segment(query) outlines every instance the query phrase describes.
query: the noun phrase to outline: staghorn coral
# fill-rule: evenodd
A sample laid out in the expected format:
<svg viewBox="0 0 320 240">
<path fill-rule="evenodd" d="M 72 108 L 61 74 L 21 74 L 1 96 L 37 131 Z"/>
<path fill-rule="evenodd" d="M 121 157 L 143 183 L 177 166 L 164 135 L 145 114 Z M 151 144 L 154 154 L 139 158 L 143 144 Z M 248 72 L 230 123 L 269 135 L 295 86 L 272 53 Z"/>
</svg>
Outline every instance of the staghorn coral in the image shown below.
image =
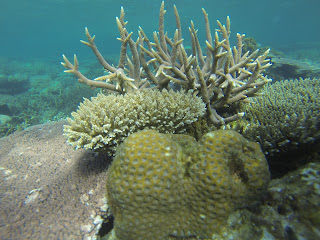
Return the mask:
<svg viewBox="0 0 320 240">
<path fill-rule="evenodd" d="M 161 134 L 153 130 L 144 130 L 131 135 L 119 146 L 114 160 L 108 171 L 107 190 L 108 202 L 115 217 L 115 225 L 114 232 L 109 239 L 115 239 L 115 235 L 119 240 L 140 239 L 163 239 L 168 236 L 210 238 L 214 234 L 219 235 L 223 231 L 228 217 L 235 209 L 245 206 L 258 198 L 268 185 L 270 177 L 266 160 L 257 143 L 249 142 L 236 132 L 221 130 L 208 133 L 198 142 L 190 136 L 174 134 Z"/>
<path fill-rule="evenodd" d="M 68 118 L 70 125 L 64 125 L 64 134 L 67 138 L 69 143 L 76 148 L 97 149 L 113 152 L 118 145 L 130 134 L 145 128 L 156 129 L 160 132 L 165 133 L 182 133 L 205 112 L 205 105 L 200 98 L 190 91 L 188 93 L 169 91 L 165 90 L 161 91 L 146 89 L 136 93 L 128 93 L 124 95 L 108 95 L 100 94 L 96 97 L 91 98 L 91 100 L 87 99 L 80 105 L 78 111 L 72 113 L 73 119 Z"/>
<path fill-rule="evenodd" d="M 216 111 L 223 113 L 223 109 L 239 101 L 244 101 L 249 97 L 255 96 L 261 87 L 270 80 L 262 73 L 270 64 L 266 57 L 269 50 L 257 57 L 258 50 L 251 53 L 242 51 L 242 41 L 245 35 L 237 34 L 237 43 L 236 47 L 231 47 L 229 39 L 230 33 L 230 20 L 224 25 L 217 21 L 219 28 L 212 36 L 211 32 L 208 15 L 203 8 L 205 22 L 207 51 L 203 54 L 193 22 L 189 30 L 192 42 L 192 52 L 189 56 L 184 48 L 181 27 L 180 18 L 176 7 L 174 5 L 174 11 L 176 19 L 176 29 L 173 38 L 169 38 L 164 30 L 164 19 L 165 11 L 163 1 L 160 8 L 159 23 L 159 32 L 153 33 L 154 44 L 140 27 L 137 41 L 132 40 L 132 34 L 127 31 L 126 27 L 127 23 L 124 19 L 124 10 L 121 8 L 120 17 L 115 19 L 120 33 L 121 48 L 118 66 L 112 66 L 104 59 L 94 42 L 96 36 L 91 36 L 87 28 L 85 29 L 87 41 L 80 41 L 90 47 L 100 63 L 106 71 L 106 75 L 90 80 L 79 71 L 79 63 L 75 54 L 73 64 L 63 55 L 62 65 L 66 68 L 65 72 L 73 73 L 80 82 L 93 87 L 97 87 L 121 93 L 138 92 L 145 88 L 170 89 L 172 84 L 180 86 L 184 91 L 196 90 L 206 105 L 206 113 L 210 122 L 218 126 L 237 120 L 244 114 L 240 113 L 223 116 Z M 223 36 L 221 41 L 219 35 Z"/>
</svg>

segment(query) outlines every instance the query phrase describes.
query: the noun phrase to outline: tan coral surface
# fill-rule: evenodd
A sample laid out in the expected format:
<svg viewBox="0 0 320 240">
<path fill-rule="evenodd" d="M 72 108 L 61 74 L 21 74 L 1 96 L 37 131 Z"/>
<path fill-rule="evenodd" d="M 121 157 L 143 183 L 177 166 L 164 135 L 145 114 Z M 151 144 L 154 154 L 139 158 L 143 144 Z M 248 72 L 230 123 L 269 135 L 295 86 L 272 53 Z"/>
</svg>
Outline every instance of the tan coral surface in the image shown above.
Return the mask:
<svg viewBox="0 0 320 240">
<path fill-rule="evenodd" d="M 63 125 L 67 121 L 61 121 L 35 126 L 0 139 L 0 240 L 11 239 L 19 240 L 32 239 L 94 239 L 102 224 L 102 220 L 100 216 L 105 214 L 106 209 L 105 202 L 105 195 L 106 161 L 87 151 L 83 150 L 75 151 L 70 145 L 66 144 L 62 133 Z"/>
</svg>

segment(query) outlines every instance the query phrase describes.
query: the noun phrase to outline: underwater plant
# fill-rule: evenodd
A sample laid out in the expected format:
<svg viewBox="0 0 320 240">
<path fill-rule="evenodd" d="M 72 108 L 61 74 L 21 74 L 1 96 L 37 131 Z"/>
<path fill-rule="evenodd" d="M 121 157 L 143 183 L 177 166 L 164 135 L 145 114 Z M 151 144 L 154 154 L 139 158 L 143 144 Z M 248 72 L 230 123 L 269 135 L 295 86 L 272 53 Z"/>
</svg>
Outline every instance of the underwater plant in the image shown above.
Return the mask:
<svg viewBox="0 0 320 240">
<path fill-rule="evenodd" d="M 164 29 L 164 16 L 166 12 L 163 1 L 160 8 L 159 25 L 159 32 L 154 32 L 153 36 L 154 42 L 149 39 L 141 27 L 138 32 L 139 36 L 135 42 L 132 38 L 132 33 L 127 31 L 127 23 L 124 19 L 125 13 L 121 7 L 120 17 L 115 19 L 120 33 L 121 48 L 118 66 L 110 65 L 101 54 L 94 42 L 96 36 L 92 36 L 86 27 L 85 30 L 87 41 L 80 41 L 90 48 L 106 72 L 105 75 L 92 79 L 88 78 L 79 71 L 79 63 L 75 54 L 73 64 L 63 55 L 64 60 L 61 64 L 66 68 L 65 72 L 74 74 L 80 82 L 89 86 L 101 88 L 119 95 L 104 101 L 116 101 L 117 97 L 130 93 L 138 93 L 148 88 L 155 89 L 160 92 L 164 89 L 181 89 L 179 93 L 184 94 L 191 90 L 206 104 L 205 117 L 209 123 L 219 127 L 243 117 L 244 113 L 240 112 L 233 114 L 224 114 L 225 109 L 241 101 L 246 101 L 248 97 L 256 96 L 263 85 L 270 81 L 262 72 L 271 65 L 266 58 L 269 50 L 265 51 L 262 55 L 256 57 L 258 50 L 251 53 L 242 51 L 244 34 L 237 34 L 237 46 L 231 47 L 230 43 L 230 19 L 223 25 L 218 21 L 219 30 L 211 34 L 208 15 L 204 9 L 202 10 L 205 18 L 206 39 L 206 54 L 202 51 L 194 24 L 191 22 L 190 32 L 192 43 L 192 53 L 188 55 L 183 43 L 180 19 L 176 6 L 174 10 L 176 21 L 176 28 L 173 38 L 168 37 Z M 105 121 L 101 121 L 99 128 L 103 131 L 89 128 L 94 126 L 91 121 L 94 117 L 88 116 L 95 113 L 88 109 L 87 115 L 82 115 L 79 107 L 77 114 L 73 114 L 74 119 L 69 118 L 70 125 L 65 127 L 64 132 L 70 143 L 78 148 L 83 147 L 83 142 L 98 137 L 103 145 L 107 134 L 103 125 L 110 125 L 110 116 L 106 115 Z M 127 128 L 131 128 L 136 124 L 133 118 Z M 164 123 L 158 122 L 159 126 Z M 102 94 L 96 97 L 101 98 Z"/>
</svg>

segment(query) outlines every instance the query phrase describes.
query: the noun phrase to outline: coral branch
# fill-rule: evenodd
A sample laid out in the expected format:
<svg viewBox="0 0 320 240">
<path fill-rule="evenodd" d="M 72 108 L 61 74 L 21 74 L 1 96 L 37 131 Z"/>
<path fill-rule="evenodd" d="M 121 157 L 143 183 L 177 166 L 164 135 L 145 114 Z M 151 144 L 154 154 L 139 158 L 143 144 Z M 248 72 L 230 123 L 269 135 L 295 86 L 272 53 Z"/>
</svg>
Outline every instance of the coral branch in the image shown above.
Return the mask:
<svg viewBox="0 0 320 240">
<path fill-rule="evenodd" d="M 61 62 L 61 63 L 64 67 L 68 69 L 63 72 L 72 73 L 77 77 L 79 82 L 87 85 L 91 87 L 94 87 L 108 89 L 114 91 L 116 91 L 116 86 L 109 84 L 105 82 L 99 82 L 92 80 L 89 79 L 82 74 L 78 69 L 79 66 L 78 61 L 76 55 L 74 55 L 74 64 L 73 66 L 64 54 L 63 56 L 64 62 Z"/>
<path fill-rule="evenodd" d="M 231 48 L 229 38 L 231 33 L 230 28 L 231 23 L 228 16 L 225 25 L 218 21 L 218 30 L 211 34 L 209 19 L 207 12 L 203 9 L 206 37 L 206 56 L 203 52 L 198 38 L 197 31 L 192 20 L 189 30 L 191 38 L 191 55 L 184 46 L 179 13 L 175 5 L 174 10 L 176 22 L 176 29 L 173 38 L 169 38 L 165 32 L 164 25 L 164 18 L 166 11 L 162 2 L 159 15 L 159 32 L 153 32 L 153 42 L 151 42 L 141 27 L 139 29 L 139 36 L 136 42 L 132 38 L 132 33 L 128 33 L 126 27 L 127 23 L 124 19 L 125 13 L 121 7 L 120 16 L 116 21 L 120 35 L 121 46 L 119 63 L 117 67 L 111 66 L 103 57 L 94 43 L 95 36 L 91 36 L 87 28 L 85 30 L 88 41 L 80 41 L 91 48 L 99 62 L 107 72 L 107 75 L 90 80 L 83 75 L 78 69 L 78 63 L 76 56 L 73 66 L 65 56 L 63 65 L 67 68 L 66 72 L 72 73 L 78 77 L 79 81 L 89 86 L 105 88 L 124 94 L 128 92 L 139 91 L 147 87 L 162 89 L 169 89 L 176 85 L 185 90 L 195 90 L 206 104 L 208 118 L 215 125 L 219 126 L 238 119 L 244 114 L 240 113 L 229 116 L 222 117 L 217 112 L 224 113 L 222 109 L 240 101 L 245 101 L 249 97 L 256 96 L 261 87 L 271 80 L 262 74 L 271 65 L 267 59 L 268 51 L 257 57 L 258 50 L 251 53 L 242 51 L 244 34 L 237 34 L 237 45 Z M 112 81 L 114 83 L 106 83 Z"/>
</svg>

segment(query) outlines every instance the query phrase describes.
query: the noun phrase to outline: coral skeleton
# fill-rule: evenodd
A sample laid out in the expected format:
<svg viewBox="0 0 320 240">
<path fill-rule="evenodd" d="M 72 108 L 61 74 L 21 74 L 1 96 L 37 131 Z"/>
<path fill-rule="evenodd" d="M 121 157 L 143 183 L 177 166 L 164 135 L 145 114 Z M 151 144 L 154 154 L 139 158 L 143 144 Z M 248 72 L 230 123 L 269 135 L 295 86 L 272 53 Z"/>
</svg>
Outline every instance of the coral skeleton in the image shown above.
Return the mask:
<svg viewBox="0 0 320 240">
<path fill-rule="evenodd" d="M 116 67 L 109 64 L 101 54 L 94 42 L 95 37 L 90 34 L 86 27 L 85 32 L 88 41 L 80 41 L 90 47 L 107 74 L 90 80 L 79 71 L 79 64 L 75 54 L 73 64 L 63 55 L 62 65 L 66 68 L 65 72 L 73 73 L 81 83 L 94 87 L 106 89 L 123 94 L 135 91 L 140 91 L 145 88 L 170 89 L 175 84 L 186 91 L 193 90 L 200 96 L 206 105 L 207 116 L 210 122 L 217 126 L 220 126 L 239 119 L 244 113 L 237 113 L 233 115 L 224 117 L 218 114 L 217 110 L 227 107 L 236 102 L 245 101 L 249 97 L 256 96 L 263 85 L 270 81 L 262 72 L 271 65 L 267 57 L 269 50 L 257 57 L 258 51 L 242 53 L 244 34 L 237 34 L 237 44 L 232 48 L 230 44 L 230 20 L 227 16 L 226 26 L 217 21 L 219 28 L 212 34 L 210 28 L 208 14 L 202 9 L 205 21 L 206 41 L 206 53 L 202 50 L 195 27 L 192 21 L 189 30 L 192 44 L 190 55 L 184 47 L 180 19 L 176 6 L 173 7 L 176 21 L 176 28 L 173 38 L 169 38 L 164 29 L 164 16 L 166 12 L 163 1 L 160 8 L 159 23 L 159 31 L 153 33 L 153 43 L 140 26 L 138 33 L 139 35 L 135 42 L 132 38 L 132 32 L 128 32 L 126 27 L 127 23 L 124 19 L 125 13 L 121 7 L 120 16 L 116 21 L 120 34 L 121 47 L 119 61 Z"/>
</svg>

